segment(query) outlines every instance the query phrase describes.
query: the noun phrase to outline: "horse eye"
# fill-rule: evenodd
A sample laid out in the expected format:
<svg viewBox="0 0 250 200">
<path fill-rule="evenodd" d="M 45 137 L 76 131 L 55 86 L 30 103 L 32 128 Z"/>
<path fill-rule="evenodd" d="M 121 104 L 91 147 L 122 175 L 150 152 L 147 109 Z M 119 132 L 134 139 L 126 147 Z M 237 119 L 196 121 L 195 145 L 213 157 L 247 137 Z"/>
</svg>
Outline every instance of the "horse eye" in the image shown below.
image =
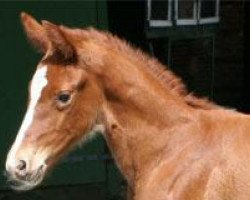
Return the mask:
<svg viewBox="0 0 250 200">
<path fill-rule="evenodd" d="M 61 102 L 63 103 L 67 103 L 70 99 L 71 95 L 68 93 L 62 93 L 60 94 L 59 94 L 57 99 Z"/>
</svg>

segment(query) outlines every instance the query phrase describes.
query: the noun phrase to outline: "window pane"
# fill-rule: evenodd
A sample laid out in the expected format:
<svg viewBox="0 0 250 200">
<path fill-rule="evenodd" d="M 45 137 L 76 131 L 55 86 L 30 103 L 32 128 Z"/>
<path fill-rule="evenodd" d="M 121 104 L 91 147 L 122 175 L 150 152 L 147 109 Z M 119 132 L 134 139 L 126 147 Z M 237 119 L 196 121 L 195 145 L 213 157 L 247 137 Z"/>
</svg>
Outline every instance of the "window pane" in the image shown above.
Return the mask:
<svg viewBox="0 0 250 200">
<path fill-rule="evenodd" d="M 201 0 L 201 15 L 200 13 L 201 18 L 215 17 L 216 15 L 216 0 Z"/>
<path fill-rule="evenodd" d="M 181 19 L 192 19 L 195 17 L 193 16 L 194 10 L 194 2 L 196 1 L 192 0 L 178 0 L 178 18 Z"/>
<path fill-rule="evenodd" d="M 168 0 L 151 0 L 151 19 L 154 20 L 167 20 L 168 18 Z"/>
</svg>

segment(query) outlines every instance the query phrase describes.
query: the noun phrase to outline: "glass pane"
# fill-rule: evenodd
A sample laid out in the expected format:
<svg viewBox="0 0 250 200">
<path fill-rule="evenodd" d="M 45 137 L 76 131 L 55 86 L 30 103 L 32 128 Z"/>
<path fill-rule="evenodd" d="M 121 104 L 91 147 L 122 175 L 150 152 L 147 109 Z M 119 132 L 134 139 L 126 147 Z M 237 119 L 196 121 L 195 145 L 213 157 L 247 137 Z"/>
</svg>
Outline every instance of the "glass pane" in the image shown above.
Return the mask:
<svg viewBox="0 0 250 200">
<path fill-rule="evenodd" d="M 200 17 L 202 18 L 215 17 L 216 15 L 216 0 L 201 0 L 201 12 Z"/>
<path fill-rule="evenodd" d="M 168 0 L 151 0 L 151 19 L 154 20 L 167 20 L 168 18 Z"/>
<path fill-rule="evenodd" d="M 181 19 L 192 19 L 195 17 L 193 16 L 194 10 L 194 5 L 195 1 L 193 0 L 179 0 L 178 3 L 178 18 Z"/>
</svg>

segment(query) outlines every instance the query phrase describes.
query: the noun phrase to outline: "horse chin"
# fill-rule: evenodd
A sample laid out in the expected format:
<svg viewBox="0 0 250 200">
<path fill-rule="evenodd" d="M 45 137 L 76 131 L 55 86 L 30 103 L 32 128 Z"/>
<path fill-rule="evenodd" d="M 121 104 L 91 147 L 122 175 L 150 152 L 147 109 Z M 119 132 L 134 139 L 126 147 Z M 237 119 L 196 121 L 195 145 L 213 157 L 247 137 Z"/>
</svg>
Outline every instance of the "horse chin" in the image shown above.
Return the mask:
<svg viewBox="0 0 250 200">
<path fill-rule="evenodd" d="M 38 186 L 42 181 L 42 178 L 41 180 L 34 182 L 27 181 L 17 180 L 12 180 L 8 181 L 11 189 L 18 191 L 26 191 L 31 190 Z"/>
<path fill-rule="evenodd" d="M 11 189 L 18 191 L 26 191 L 31 190 L 35 188 L 40 185 L 43 180 L 45 176 L 45 171 L 40 170 L 35 176 L 31 176 L 24 179 L 22 179 L 15 175 L 12 175 L 6 174 L 8 180 L 7 181 L 7 182 Z"/>
</svg>

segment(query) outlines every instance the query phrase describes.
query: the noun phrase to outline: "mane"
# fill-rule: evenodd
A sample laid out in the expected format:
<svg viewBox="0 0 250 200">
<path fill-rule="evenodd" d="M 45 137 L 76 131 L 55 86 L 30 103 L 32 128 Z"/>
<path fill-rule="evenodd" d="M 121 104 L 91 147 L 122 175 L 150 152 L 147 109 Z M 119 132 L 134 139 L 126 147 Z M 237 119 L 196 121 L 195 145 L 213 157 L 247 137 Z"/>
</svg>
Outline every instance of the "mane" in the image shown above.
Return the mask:
<svg viewBox="0 0 250 200">
<path fill-rule="evenodd" d="M 88 38 L 107 48 L 111 48 L 127 56 L 131 60 L 142 63 L 142 66 L 161 83 L 168 90 L 175 95 L 182 97 L 186 103 L 188 105 L 194 108 L 206 110 L 217 109 L 223 108 L 221 106 L 217 105 L 206 98 L 198 97 L 188 91 L 186 86 L 180 77 L 179 77 L 171 71 L 166 66 L 161 63 L 155 58 L 135 47 L 130 44 L 125 40 L 121 39 L 114 35 L 108 32 L 100 31 L 91 27 L 87 29 L 74 29 L 74 31 L 78 32 L 86 38 Z"/>
</svg>

